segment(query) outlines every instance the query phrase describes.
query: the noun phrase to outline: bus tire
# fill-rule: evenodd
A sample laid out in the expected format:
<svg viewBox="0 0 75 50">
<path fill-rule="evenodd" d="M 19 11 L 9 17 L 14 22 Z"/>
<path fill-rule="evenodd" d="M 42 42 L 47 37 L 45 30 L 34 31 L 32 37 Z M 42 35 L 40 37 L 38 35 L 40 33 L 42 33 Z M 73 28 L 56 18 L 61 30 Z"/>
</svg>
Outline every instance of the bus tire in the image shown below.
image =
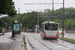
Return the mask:
<svg viewBox="0 0 75 50">
<path fill-rule="evenodd" d="M 55 38 L 56 41 L 58 38 Z"/>
</svg>

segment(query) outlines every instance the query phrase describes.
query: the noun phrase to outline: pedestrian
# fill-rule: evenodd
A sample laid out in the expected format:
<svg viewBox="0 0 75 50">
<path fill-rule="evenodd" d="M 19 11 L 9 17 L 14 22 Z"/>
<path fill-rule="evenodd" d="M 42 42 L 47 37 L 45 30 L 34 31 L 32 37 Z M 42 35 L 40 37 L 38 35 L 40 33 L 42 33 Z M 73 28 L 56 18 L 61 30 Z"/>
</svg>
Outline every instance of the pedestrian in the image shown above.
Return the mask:
<svg viewBox="0 0 75 50">
<path fill-rule="evenodd" d="M 2 35 L 4 35 L 5 31 L 4 27 L 3 29 L 2 27 Z"/>
<path fill-rule="evenodd" d="M 66 31 L 64 28 L 64 34 L 65 36 L 65 31 Z"/>
</svg>

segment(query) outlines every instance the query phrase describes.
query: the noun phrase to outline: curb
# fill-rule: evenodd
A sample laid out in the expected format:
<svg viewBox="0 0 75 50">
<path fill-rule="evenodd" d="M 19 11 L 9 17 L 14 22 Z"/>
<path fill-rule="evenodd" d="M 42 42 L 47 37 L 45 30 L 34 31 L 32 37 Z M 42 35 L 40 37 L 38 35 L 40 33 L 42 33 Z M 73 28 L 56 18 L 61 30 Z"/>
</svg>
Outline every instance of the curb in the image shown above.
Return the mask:
<svg viewBox="0 0 75 50">
<path fill-rule="evenodd" d="M 16 35 L 14 38 L 10 37 L 10 39 L 14 40 L 12 44 L 9 49 L 10 50 L 12 50 L 14 45 L 16 44 L 14 43 L 18 40 L 15 39 L 19 36 Z"/>
<path fill-rule="evenodd" d="M 9 50 L 12 50 L 12 46 L 13 48 L 15 41 L 16 43 L 16 38 L 10 47 Z"/>
<path fill-rule="evenodd" d="M 25 50 L 24 47 L 25 49 L 24 45 L 25 46 L 23 38 L 23 35 L 21 34 L 22 35 L 21 44 L 21 49 L 24 50 Z"/>
<path fill-rule="evenodd" d="M 75 44 L 75 42 L 68 40 L 64 39 L 60 37 L 59 39 L 69 42 Z M 69 39 L 68 37 L 67 39 Z M 73 40 L 73 39 L 72 38 L 72 40 Z"/>
</svg>

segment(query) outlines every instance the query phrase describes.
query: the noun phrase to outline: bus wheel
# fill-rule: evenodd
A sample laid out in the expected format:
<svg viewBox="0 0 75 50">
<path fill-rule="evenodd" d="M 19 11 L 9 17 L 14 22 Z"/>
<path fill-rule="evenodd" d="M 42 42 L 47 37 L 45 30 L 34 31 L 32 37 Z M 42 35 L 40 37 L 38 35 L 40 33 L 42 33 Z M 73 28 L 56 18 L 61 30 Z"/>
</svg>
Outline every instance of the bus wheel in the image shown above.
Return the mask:
<svg viewBox="0 0 75 50">
<path fill-rule="evenodd" d="M 55 38 L 56 41 L 58 38 Z"/>
</svg>

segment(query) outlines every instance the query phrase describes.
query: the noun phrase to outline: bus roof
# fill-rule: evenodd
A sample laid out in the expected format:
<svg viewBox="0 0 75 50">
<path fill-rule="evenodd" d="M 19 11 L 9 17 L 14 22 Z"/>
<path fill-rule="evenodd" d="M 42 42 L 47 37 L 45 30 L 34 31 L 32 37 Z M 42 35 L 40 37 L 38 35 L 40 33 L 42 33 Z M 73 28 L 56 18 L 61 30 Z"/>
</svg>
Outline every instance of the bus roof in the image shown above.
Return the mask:
<svg viewBox="0 0 75 50">
<path fill-rule="evenodd" d="M 46 21 L 41 24 L 50 23 L 56 23 L 52 21 Z"/>
</svg>

